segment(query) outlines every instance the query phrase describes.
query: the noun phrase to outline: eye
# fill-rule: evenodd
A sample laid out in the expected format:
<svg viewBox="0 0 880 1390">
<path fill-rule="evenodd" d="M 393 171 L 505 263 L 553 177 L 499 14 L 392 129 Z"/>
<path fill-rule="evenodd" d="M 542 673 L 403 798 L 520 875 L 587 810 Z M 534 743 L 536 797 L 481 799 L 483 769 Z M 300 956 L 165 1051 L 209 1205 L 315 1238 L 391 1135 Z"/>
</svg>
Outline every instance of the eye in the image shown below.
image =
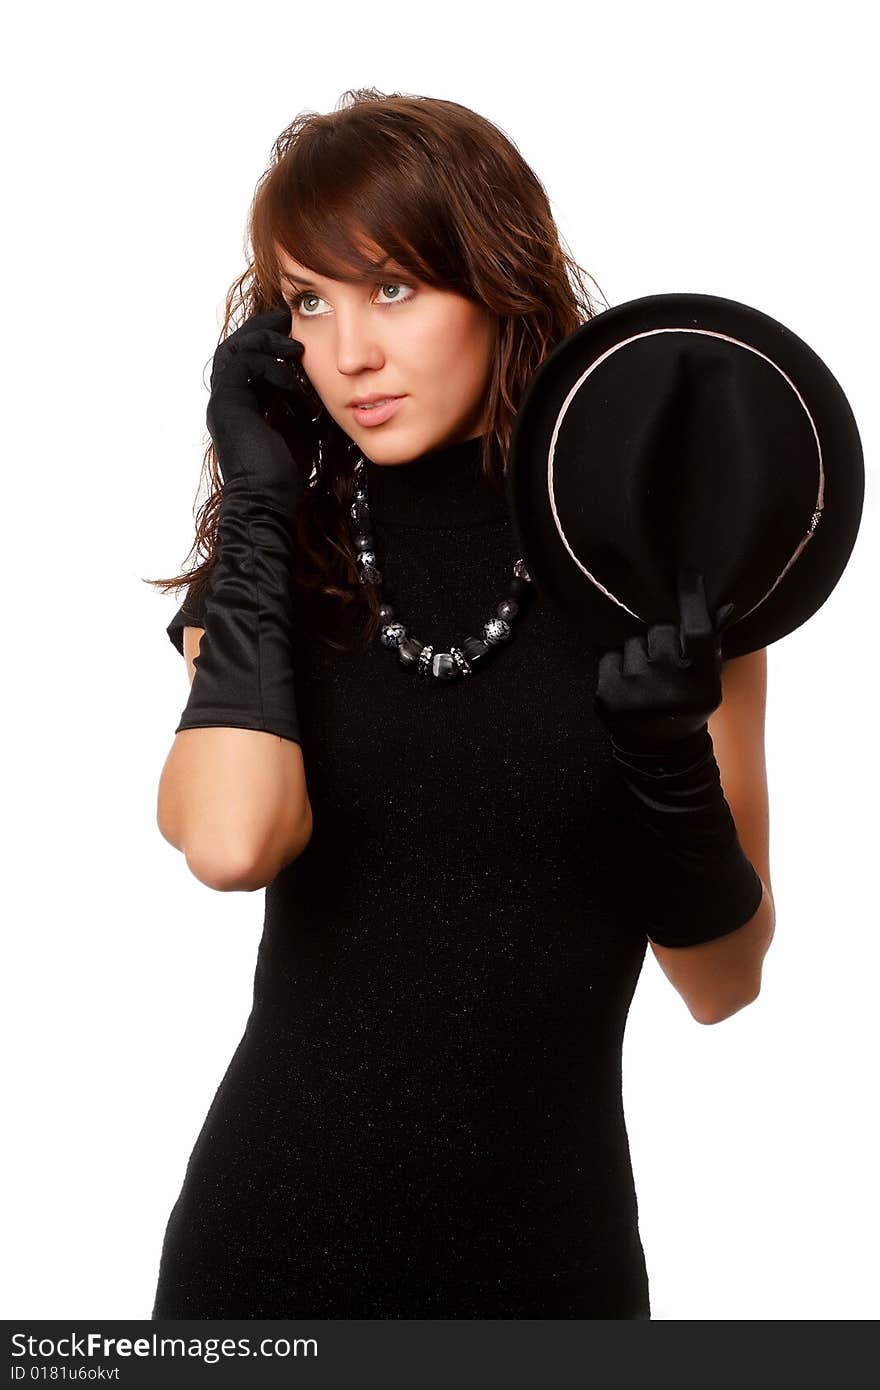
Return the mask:
<svg viewBox="0 0 880 1390">
<path fill-rule="evenodd" d="M 398 291 L 403 290 L 408 292 L 404 298 L 396 296 L 391 300 L 389 304 L 381 307 L 389 307 L 394 304 L 403 303 L 407 302 L 415 294 L 415 290 L 411 286 L 398 282 L 387 282 L 379 287 L 383 291 L 389 288 Z"/>
<path fill-rule="evenodd" d="M 308 302 L 314 301 L 318 303 L 325 302 L 318 295 L 310 291 L 301 291 L 285 302 L 288 303 L 293 313 L 299 313 L 303 318 L 324 316 L 306 307 Z M 382 291 L 391 290 L 398 291 L 403 290 L 407 292 L 405 297 L 395 296 L 378 307 L 393 307 L 408 302 L 415 294 L 413 287 L 400 282 L 385 282 L 377 286 Z"/>
<path fill-rule="evenodd" d="M 305 300 L 314 300 L 321 303 L 320 297 L 311 292 L 303 291 L 294 295 L 288 302 L 293 313 L 297 313 L 302 312 Z M 303 317 L 312 317 L 319 316 L 309 311 L 303 313 Z"/>
</svg>

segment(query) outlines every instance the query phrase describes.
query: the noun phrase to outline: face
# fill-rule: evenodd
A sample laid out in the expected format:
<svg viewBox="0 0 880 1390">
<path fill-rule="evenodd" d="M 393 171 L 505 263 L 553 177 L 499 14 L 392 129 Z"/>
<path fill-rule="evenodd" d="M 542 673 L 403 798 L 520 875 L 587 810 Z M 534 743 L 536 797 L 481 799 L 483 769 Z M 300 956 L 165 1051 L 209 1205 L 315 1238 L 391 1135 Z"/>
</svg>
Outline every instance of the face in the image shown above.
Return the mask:
<svg viewBox="0 0 880 1390">
<path fill-rule="evenodd" d="M 455 293 L 430 287 L 401 271 L 397 280 L 392 261 L 383 266 L 384 281 L 358 285 L 322 277 L 287 256 L 279 255 L 284 297 L 292 310 L 291 337 L 303 343 L 302 367 L 331 417 L 373 463 L 399 464 L 447 443 L 455 443 L 486 431 L 485 405 L 494 357 L 496 319 L 485 307 Z M 400 398 L 386 420 L 382 406 L 370 413 L 353 409 L 352 399 L 375 394 Z"/>
</svg>

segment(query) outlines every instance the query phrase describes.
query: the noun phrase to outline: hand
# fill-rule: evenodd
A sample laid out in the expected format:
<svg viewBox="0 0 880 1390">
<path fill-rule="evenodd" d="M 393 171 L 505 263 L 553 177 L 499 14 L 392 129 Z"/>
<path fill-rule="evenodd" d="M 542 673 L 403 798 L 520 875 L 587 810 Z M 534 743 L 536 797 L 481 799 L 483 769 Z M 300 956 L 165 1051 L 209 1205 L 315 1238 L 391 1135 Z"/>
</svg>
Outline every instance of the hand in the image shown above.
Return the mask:
<svg viewBox="0 0 880 1390">
<path fill-rule="evenodd" d="M 703 575 L 697 570 L 679 570 L 677 583 L 680 624 L 654 624 L 644 634 L 627 639 L 623 648 L 610 650 L 600 657 L 595 709 L 620 748 L 635 751 L 660 751 L 702 729 L 721 702 L 721 634 L 735 609 L 733 604 L 724 605 L 711 620 L 708 612 Z"/>
<path fill-rule="evenodd" d="M 252 316 L 219 345 L 214 355 L 207 423 L 217 454 L 219 469 L 225 485 L 234 477 L 261 496 L 270 497 L 285 508 L 295 506 L 304 485 L 285 438 L 264 419 L 268 392 L 285 392 L 294 413 L 309 414 L 297 366 L 304 349 L 302 343 L 288 336 L 292 317 L 288 308 Z"/>
</svg>

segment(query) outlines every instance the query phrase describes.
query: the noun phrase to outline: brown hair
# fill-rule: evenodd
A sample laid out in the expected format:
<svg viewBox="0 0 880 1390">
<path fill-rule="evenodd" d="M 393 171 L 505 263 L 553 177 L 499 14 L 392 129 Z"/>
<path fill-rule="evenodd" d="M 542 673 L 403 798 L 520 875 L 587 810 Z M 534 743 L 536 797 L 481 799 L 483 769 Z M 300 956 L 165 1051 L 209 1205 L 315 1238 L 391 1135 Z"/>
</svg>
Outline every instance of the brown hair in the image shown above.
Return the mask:
<svg viewBox="0 0 880 1390">
<path fill-rule="evenodd" d="M 487 119 L 453 101 L 394 93 L 386 96 L 372 88 L 346 91 L 331 114 L 309 112 L 298 115 L 274 142 L 270 164 L 258 183 L 250 209 L 247 231 L 253 259 L 228 293 L 221 340 L 253 314 L 284 307 L 277 248 L 321 275 L 348 281 L 375 280 L 378 261 L 389 255 L 421 282 L 453 291 L 483 304 L 497 319 L 496 358 L 488 392 L 482 470 L 489 485 L 501 490 L 511 432 L 520 401 L 532 374 L 558 341 L 597 313 L 581 268 L 563 248 L 545 189 L 507 135 Z M 348 614 L 366 617 L 365 639 L 376 636 L 380 598 L 373 586 L 360 584 L 348 523 L 355 457 L 349 438 L 325 411 L 316 426 L 316 458 L 307 461 L 308 482 L 296 514 L 297 559 L 292 588 L 306 622 L 331 606 L 337 620 Z M 169 593 L 189 584 L 196 596 L 207 587 L 215 561 L 222 482 L 212 441 L 203 458 L 210 494 L 197 512 L 194 551 L 202 557 L 194 568 L 171 579 L 146 581 Z M 270 406 L 269 421 L 285 435 L 286 413 L 274 418 Z M 365 253 L 369 245 L 379 250 L 375 259 Z"/>
</svg>

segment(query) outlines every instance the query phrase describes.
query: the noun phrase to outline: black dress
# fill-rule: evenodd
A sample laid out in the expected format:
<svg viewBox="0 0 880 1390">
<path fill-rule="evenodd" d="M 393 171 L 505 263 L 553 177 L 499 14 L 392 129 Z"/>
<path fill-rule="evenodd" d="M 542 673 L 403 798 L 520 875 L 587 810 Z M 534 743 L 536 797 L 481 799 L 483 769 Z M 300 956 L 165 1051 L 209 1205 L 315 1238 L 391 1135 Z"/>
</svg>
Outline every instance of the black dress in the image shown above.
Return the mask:
<svg viewBox="0 0 880 1390">
<path fill-rule="evenodd" d="M 646 952 L 645 929 L 620 899 L 621 876 L 630 872 L 620 838 L 610 740 L 593 710 L 599 652 L 537 594 L 489 668 L 448 683 L 409 671 L 376 639 L 367 652 L 338 653 L 313 637 L 297 651 L 297 698 L 314 831 L 307 849 L 266 888 L 264 928 L 256 962 L 252 1012 L 196 1141 L 165 1235 L 153 1315 L 157 1318 L 649 1318 L 648 1285 L 621 1094 L 621 1058 L 625 1021 Z M 477 633 L 504 595 L 518 554 L 508 506 L 476 472 L 478 442 L 468 441 L 403 465 L 366 465 L 378 560 L 403 625 L 439 650 Z M 199 612 L 186 603 L 167 630 L 179 648 L 184 623 L 200 623 Z"/>
</svg>

